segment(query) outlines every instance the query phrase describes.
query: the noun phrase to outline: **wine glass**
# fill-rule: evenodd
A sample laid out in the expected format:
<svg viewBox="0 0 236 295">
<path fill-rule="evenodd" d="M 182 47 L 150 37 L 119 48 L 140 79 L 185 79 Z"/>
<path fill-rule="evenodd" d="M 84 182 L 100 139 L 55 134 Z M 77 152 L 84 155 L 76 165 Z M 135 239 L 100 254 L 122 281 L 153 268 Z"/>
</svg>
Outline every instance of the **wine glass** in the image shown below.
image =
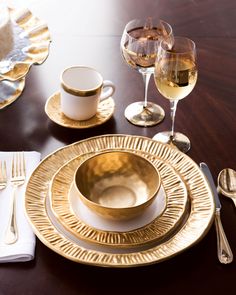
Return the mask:
<svg viewBox="0 0 236 295">
<path fill-rule="evenodd" d="M 175 37 L 173 45 L 171 49 L 165 41 L 161 41 L 158 51 L 155 67 L 154 77 L 156 86 L 159 91 L 164 97 L 170 101 L 170 105 L 172 125 L 171 131 L 166 131 L 156 134 L 153 139 L 176 146 L 177 148 L 183 152 L 187 152 L 190 148 L 190 141 L 187 136 L 181 133 L 174 132 L 174 128 L 175 116 L 178 102 L 185 97 L 188 96 L 193 89 L 196 83 L 198 74 L 196 56 L 196 47 L 193 41 L 184 37 Z"/>
<path fill-rule="evenodd" d="M 124 60 L 133 68 L 139 71 L 142 75 L 145 86 L 144 97 L 144 101 L 135 102 L 129 105 L 125 110 L 125 117 L 132 123 L 139 126 L 152 126 L 162 121 L 165 115 L 164 110 L 158 105 L 147 101 L 147 96 L 149 81 L 151 76 L 154 72 L 154 68 L 157 50 L 160 40 L 165 39 L 167 43 L 172 43 L 172 29 L 169 24 L 161 20 L 149 17 L 149 18 L 141 20 L 138 19 L 130 21 L 125 27 L 121 40 L 121 49 Z"/>
</svg>

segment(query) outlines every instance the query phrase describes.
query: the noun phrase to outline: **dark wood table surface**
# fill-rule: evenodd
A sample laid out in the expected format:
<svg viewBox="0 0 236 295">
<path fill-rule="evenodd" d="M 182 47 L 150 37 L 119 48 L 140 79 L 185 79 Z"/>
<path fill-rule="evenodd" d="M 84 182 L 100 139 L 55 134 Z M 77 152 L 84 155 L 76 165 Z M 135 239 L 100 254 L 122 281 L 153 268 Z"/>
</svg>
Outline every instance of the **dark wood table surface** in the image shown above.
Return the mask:
<svg viewBox="0 0 236 295">
<path fill-rule="evenodd" d="M 179 103 L 176 120 L 176 129 L 189 136 L 192 146 L 188 154 L 196 163 L 205 161 L 211 168 L 215 181 L 220 170 L 226 167 L 236 168 L 236 51 L 236 2 L 231 0 L 98 0 L 68 0 L 64 1 L 49 0 L 8 1 L 17 7 L 26 6 L 37 16 L 48 23 L 52 39 L 49 56 L 43 65 L 32 67 L 26 79 L 26 86 L 22 95 L 12 105 L 0 111 L 0 150 L 6 151 L 19 150 L 35 150 L 41 152 L 42 158 L 62 146 L 93 136 L 105 134 L 132 134 L 151 137 L 159 131 L 170 129 L 169 103 L 158 94 L 152 79 L 149 88 L 149 99 L 160 104 L 166 111 L 165 121 L 153 127 L 143 128 L 132 125 L 124 118 L 124 109 L 130 103 L 143 98 L 143 85 L 141 75 L 127 66 L 121 57 L 119 43 L 124 26 L 130 19 L 156 15 L 172 25 L 175 35 L 187 36 L 196 42 L 198 55 L 199 77 L 193 92 Z M 0 295 L 17 294 L 230 294 L 235 287 L 236 272 L 236 210 L 231 200 L 221 197 L 222 205 L 222 220 L 225 231 L 235 256 L 235 260 L 229 265 L 221 265 L 217 258 L 216 235 L 214 225 L 198 244 L 169 260 L 150 266 L 126 269 L 114 269 L 94 267 L 80 264 L 70 261 L 52 251 L 37 239 L 36 254 L 34 261 L 24 263 L 0 264 Z M 98 69 L 106 79 L 112 80 L 116 86 L 114 98 L 116 105 L 114 116 L 105 124 L 91 129 L 81 130 L 72 130 L 61 127 L 50 121 L 44 111 L 45 102 L 50 95 L 59 89 L 59 75 L 65 67 L 76 64 L 89 65 Z"/>
</svg>

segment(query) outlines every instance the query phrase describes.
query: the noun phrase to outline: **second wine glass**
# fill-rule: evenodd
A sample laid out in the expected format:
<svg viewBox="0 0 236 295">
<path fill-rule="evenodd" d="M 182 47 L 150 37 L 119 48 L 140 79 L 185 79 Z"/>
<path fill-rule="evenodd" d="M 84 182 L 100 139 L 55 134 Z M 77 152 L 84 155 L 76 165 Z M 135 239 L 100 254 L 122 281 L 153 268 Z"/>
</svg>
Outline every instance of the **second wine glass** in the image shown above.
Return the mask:
<svg viewBox="0 0 236 295">
<path fill-rule="evenodd" d="M 164 39 L 167 43 L 171 44 L 173 37 L 171 25 L 161 20 L 149 17 L 149 18 L 141 20 L 133 20 L 128 23 L 125 28 L 121 40 L 121 48 L 124 59 L 131 67 L 139 71 L 142 75 L 145 87 L 144 96 L 144 100 L 132 103 L 125 110 L 125 117 L 132 123 L 139 126 L 152 126 L 162 121 L 165 115 L 164 110 L 157 104 L 148 101 L 147 97 L 149 81 L 151 76 L 154 72 L 154 68 L 158 46 L 160 41 Z"/>
<path fill-rule="evenodd" d="M 153 137 L 153 139 L 176 146 L 180 150 L 183 152 L 187 152 L 190 148 L 190 141 L 186 135 L 178 132 L 174 132 L 174 128 L 175 116 L 178 102 L 190 94 L 196 84 L 198 73 L 197 69 L 196 48 L 195 43 L 190 39 L 183 37 L 175 37 L 173 47 L 170 49 L 168 45 L 163 40 L 160 44 L 155 65 L 155 74 L 154 72 L 156 86 L 159 91 L 164 97 L 170 101 L 170 105 L 172 125 L 171 131 L 164 131 L 157 134 Z"/>
</svg>

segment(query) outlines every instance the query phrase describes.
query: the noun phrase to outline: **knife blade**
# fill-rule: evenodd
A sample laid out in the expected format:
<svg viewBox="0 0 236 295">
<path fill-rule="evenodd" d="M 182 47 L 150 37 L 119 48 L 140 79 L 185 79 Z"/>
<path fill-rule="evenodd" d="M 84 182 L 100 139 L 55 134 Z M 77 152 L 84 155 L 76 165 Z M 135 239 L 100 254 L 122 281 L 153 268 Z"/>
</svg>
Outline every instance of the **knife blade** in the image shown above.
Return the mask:
<svg viewBox="0 0 236 295">
<path fill-rule="evenodd" d="M 212 175 L 209 168 L 206 163 L 200 163 L 200 168 L 204 175 L 211 189 L 215 202 L 216 207 L 215 218 L 215 223 L 217 238 L 217 248 L 218 258 L 221 263 L 226 264 L 231 263 L 233 260 L 233 255 L 222 225 L 220 214 L 221 209 L 221 205 L 217 191 Z"/>
<path fill-rule="evenodd" d="M 207 165 L 207 164 L 202 162 L 201 164 L 200 162 L 200 167 L 205 176 L 206 177 L 209 184 L 214 197 L 216 208 L 220 210 L 221 209 L 221 205 L 218 194 L 213 178 L 209 168 Z"/>
</svg>

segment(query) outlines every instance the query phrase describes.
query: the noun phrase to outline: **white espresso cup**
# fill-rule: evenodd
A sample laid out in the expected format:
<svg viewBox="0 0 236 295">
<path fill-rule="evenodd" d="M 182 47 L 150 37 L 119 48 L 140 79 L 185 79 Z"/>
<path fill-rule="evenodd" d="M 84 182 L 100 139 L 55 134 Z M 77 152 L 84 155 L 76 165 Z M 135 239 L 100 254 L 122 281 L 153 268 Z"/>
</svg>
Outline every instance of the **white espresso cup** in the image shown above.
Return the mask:
<svg viewBox="0 0 236 295">
<path fill-rule="evenodd" d="M 76 120 L 87 120 L 94 116 L 97 112 L 99 102 L 100 102 L 112 96 L 115 90 L 115 86 L 112 82 L 108 80 L 104 80 L 99 72 L 92 68 L 84 66 L 72 66 L 64 70 L 61 75 L 61 111 L 69 118 Z"/>
</svg>

